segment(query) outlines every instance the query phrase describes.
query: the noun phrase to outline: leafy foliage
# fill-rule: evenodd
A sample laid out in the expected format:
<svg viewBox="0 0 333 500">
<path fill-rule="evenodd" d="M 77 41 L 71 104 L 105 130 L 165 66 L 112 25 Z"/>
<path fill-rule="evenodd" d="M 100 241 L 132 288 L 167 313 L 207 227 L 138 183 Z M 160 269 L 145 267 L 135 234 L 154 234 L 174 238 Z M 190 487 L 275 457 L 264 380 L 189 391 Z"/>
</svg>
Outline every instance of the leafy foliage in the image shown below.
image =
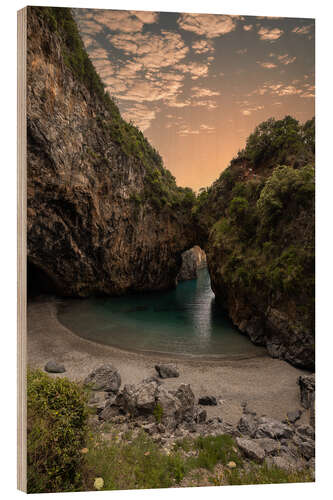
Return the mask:
<svg viewBox="0 0 333 500">
<path fill-rule="evenodd" d="M 83 476 L 83 456 L 80 451 L 86 443 L 88 432 L 87 420 L 88 416 L 84 391 L 76 384 L 64 378 L 51 378 L 38 370 L 28 371 L 27 390 L 27 445 L 28 493 L 63 491 L 74 491 L 81 487 Z"/>
<path fill-rule="evenodd" d="M 236 160 L 247 161 L 253 168 L 260 168 L 263 164 L 266 168 L 281 164 L 288 163 L 293 164 L 297 160 L 297 164 L 303 165 L 313 160 L 315 139 L 314 134 L 314 118 L 305 123 L 303 126 L 295 119 L 290 116 L 286 116 L 283 120 L 277 120 L 271 118 L 257 126 L 255 130 L 247 140 L 245 149 L 240 151 Z"/>
</svg>

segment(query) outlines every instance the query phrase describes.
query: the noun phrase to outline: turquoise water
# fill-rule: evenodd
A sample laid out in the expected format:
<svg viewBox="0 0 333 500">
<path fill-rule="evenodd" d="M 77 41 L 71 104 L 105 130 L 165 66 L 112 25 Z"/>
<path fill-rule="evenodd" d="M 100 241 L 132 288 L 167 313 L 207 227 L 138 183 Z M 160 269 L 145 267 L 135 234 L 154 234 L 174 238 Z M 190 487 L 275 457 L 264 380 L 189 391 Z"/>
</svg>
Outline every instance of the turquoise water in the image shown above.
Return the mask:
<svg viewBox="0 0 333 500">
<path fill-rule="evenodd" d="M 256 346 L 233 326 L 227 316 L 216 307 L 214 295 L 210 286 L 210 279 L 207 269 L 201 269 L 196 280 L 182 282 L 173 290 L 161 292 L 135 294 L 122 297 L 82 299 L 66 301 L 60 307 L 58 317 L 62 324 L 85 339 L 129 350 L 148 351 L 193 356 L 238 356 L 259 355 L 265 352 L 264 348 Z"/>
</svg>

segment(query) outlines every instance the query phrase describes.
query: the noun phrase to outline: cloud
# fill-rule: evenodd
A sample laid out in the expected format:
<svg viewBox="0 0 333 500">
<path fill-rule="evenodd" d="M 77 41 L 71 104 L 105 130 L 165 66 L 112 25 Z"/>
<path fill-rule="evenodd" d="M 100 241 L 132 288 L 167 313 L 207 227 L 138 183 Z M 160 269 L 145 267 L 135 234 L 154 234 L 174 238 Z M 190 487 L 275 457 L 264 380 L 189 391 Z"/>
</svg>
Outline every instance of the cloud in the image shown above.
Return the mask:
<svg viewBox="0 0 333 500">
<path fill-rule="evenodd" d="M 181 14 L 178 21 L 179 26 L 184 30 L 190 31 L 202 36 L 206 36 L 208 38 L 215 38 L 229 33 L 235 29 L 236 25 L 236 19 L 234 16 L 203 14 Z"/>
<path fill-rule="evenodd" d="M 103 30 L 107 30 L 128 33 L 140 32 L 145 24 L 151 24 L 158 21 L 158 14 L 154 12 L 134 11 L 109 10 L 99 9 L 74 9 L 75 15 L 80 27 L 80 30 L 86 33 L 98 33 Z"/>
<path fill-rule="evenodd" d="M 273 63 L 269 62 L 263 62 L 257 61 L 257 64 L 264 68 L 268 69 L 272 69 L 277 67 L 277 65 Z"/>
<path fill-rule="evenodd" d="M 108 36 L 110 43 L 117 48 L 124 51 L 128 54 L 134 54 L 136 59 L 146 68 L 157 70 L 161 68 L 173 65 L 183 59 L 189 51 L 182 38 L 179 34 L 172 32 L 162 31 L 160 35 L 149 33 L 136 33 L 128 34 L 122 33 Z"/>
<path fill-rule="evenodd" d="M 296 56 L 292 57 L 287 54 L 283 54 L 285 55 L 281 55 L 277 56 L 278 59 L 282 64 L 287 65 L 292 63 L 296 60 Z"/>
<path fill-rule="evenodd" d="M 197 135 L 199 134 L 199 130 L 197 129 L 192 129 L 188 127 L 185 126 L 179 130 L 178 135 L 183 136 L 193 135 Z"/>
<path fill-rule="evenodd" d="M 254 106 L 249 106 L 244 109 L 241 109 L 241 113 L 245 116 L 250 116 L 253 112 L 260 111 L 265 108 L 264 107 L 263 105 L 252 105 Z"/>
<path fill-rule="evenodd" d="M 208 110 L 212 110 L 218 108 L 218 105 L 216 101 L 214 100 L 208 99 L 206 100 L 200 100 L 192 102 L 191 105 L 194 107 L 203 107 L 207 109 Z"/>
<path fill-rule="evenodd" d="M 143 131 L 144 131 L 150 127 L 151 123 L 156 117 L 156 109 L 150 109 L 146 106 L 142 104 L 136 104 L 131 106 L 129 110 L 123 112 L 122 115 L 126 121 L 131 121 L 138 127 Z"/>
<path fill-rule="evenodd" d="M 207 77 L 208 75 L 208 64 L 199 63 L 195 62 L 191 62 L 191 63 L 177 65 L 175 68 L 184 73 L 189 73 L 191 77 L 194 81 L 200 77 Z"/>
<path fill-rule="evenodd" d="M 278 28 L 273 28 L 271 29 L 262 27 L 258 30 L 258 34 L 261 40 L 272 41 L 274 41 L 280 38 L 284 32 L 284 31 Z"/>
<path fill-rule="evenodd" d="M 154 23 L 158 21 L 158 13 L 154 12 L 146 11 L 131 11 L 131 13 L 137 17 L 145 24 L 150 24 Z"/>
<path fill-rule="evenodd" d="M 196 87 L 192 87 L 193 97 L 199 97 L 197 98 L 208 97 L 216 96 L 220 95 L 220 92 L 211 90 L 211 89 Z"/>
<path fill-rule="evenodd" d="M 204 124 L 201 124 L 200 126 L 200 130 L 205 132 L 210 133 L 214 132 L 216 129 L 215 127 Z"/>
<path fill-rule="evenodd" d="M 307 25 L 305 26 L 300 27 L 296 27 L 291 31 L 299 35 L 308 35 L 312 28 L 312 25 Z"/>
<path fill-rule="evenodd" d="M 247 53 L 248 49 L 246 48 L 242 49 L 240 49 L 235 52 L 238 54 L 243 55 Z"/>
<path fill-rule="evenodd" d="M 195 52 L 195 53 L 200 54 L 214 51 L 214 48 L 211 42 L 203 39 L 197 41 L 192 44 L 192 47 Z"/>
<path fill-rule="evenodd" d="M 243 30 L 247 31 L 251 31 L 253 27 L 253 25 L 243 25 Z"/>
</svg>

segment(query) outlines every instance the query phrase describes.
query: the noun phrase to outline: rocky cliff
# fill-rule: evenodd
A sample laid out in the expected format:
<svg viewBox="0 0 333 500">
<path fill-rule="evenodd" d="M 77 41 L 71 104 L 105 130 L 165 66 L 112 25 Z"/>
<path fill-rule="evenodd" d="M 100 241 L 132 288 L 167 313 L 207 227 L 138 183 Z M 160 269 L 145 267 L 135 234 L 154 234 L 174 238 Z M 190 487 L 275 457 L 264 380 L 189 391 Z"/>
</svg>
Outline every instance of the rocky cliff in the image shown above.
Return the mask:
<svg viewBox="0 0 333 500">
<path fill-rule="evenodd" d="M 27 60 L 28 205 L 27 209 L 28 241 L 28 282 L 38 289 L 54 291 L 66 296 L 86 296 L 92 294 L 119 294 L 132 291 L 163 289 L 174 285 L 181 263 L 181 253 L 195 244 L 191 214 L 194 195 L 190 189 L 178 188 L 172 175 L 163 166 L 161 158 L 137 128 L 122 119 L 117 107 L 104 89 L 85 51 L 70 9 L 28 7 Z"/>
<path fill-rule="evenodd" d="M 197 271 L 207 266 L 206 255 L 205 253 L 199 246 L 195 245 L 194 247 L 186 251 L 182 255 L 182 264 L 176 280 L 181 281 L 189 280 L 198 278 Z"/>
<path fill-rule="evenodd" d="M 196 210 L 197 223 L 201 237 L 201 245 L 205 249 L 213 290 L 220 305 L 227 310 L 233 322 L 257 344 L 266 345 L 271 356 L 285 359 L 298 366 L 314 369 L 314 197 L 315 193 L 314 174 L 314 119 L 302 126 L 290 116 L 278 121 L 272 119 L 260 125 L 249 138 L 245 149 L 241 151 L 219 178 L 209 189 L 201 193 Z"/>
</svg>

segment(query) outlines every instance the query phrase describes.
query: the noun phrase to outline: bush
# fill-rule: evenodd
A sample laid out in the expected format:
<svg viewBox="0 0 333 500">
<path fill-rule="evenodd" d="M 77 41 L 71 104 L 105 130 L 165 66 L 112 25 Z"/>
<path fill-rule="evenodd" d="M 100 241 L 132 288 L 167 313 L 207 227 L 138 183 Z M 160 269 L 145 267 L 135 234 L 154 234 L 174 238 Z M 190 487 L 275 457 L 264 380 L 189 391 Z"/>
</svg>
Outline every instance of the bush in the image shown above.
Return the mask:
<svg viewBox="0 0 333 500">
<path fill-rule="evenodd" d="M 87 422 L 88 415 L 85 394 L 79 385 L 64 378 L 51 378 L 39 370 L 28 371 L 27 383 L 27 464 L 28 474 L 27 485 L 28 493 L 70 491 L 80 490 L 83 478 L 83 457 L 81 450 L 85 445 L 88 431 Z"/>
</svg>

